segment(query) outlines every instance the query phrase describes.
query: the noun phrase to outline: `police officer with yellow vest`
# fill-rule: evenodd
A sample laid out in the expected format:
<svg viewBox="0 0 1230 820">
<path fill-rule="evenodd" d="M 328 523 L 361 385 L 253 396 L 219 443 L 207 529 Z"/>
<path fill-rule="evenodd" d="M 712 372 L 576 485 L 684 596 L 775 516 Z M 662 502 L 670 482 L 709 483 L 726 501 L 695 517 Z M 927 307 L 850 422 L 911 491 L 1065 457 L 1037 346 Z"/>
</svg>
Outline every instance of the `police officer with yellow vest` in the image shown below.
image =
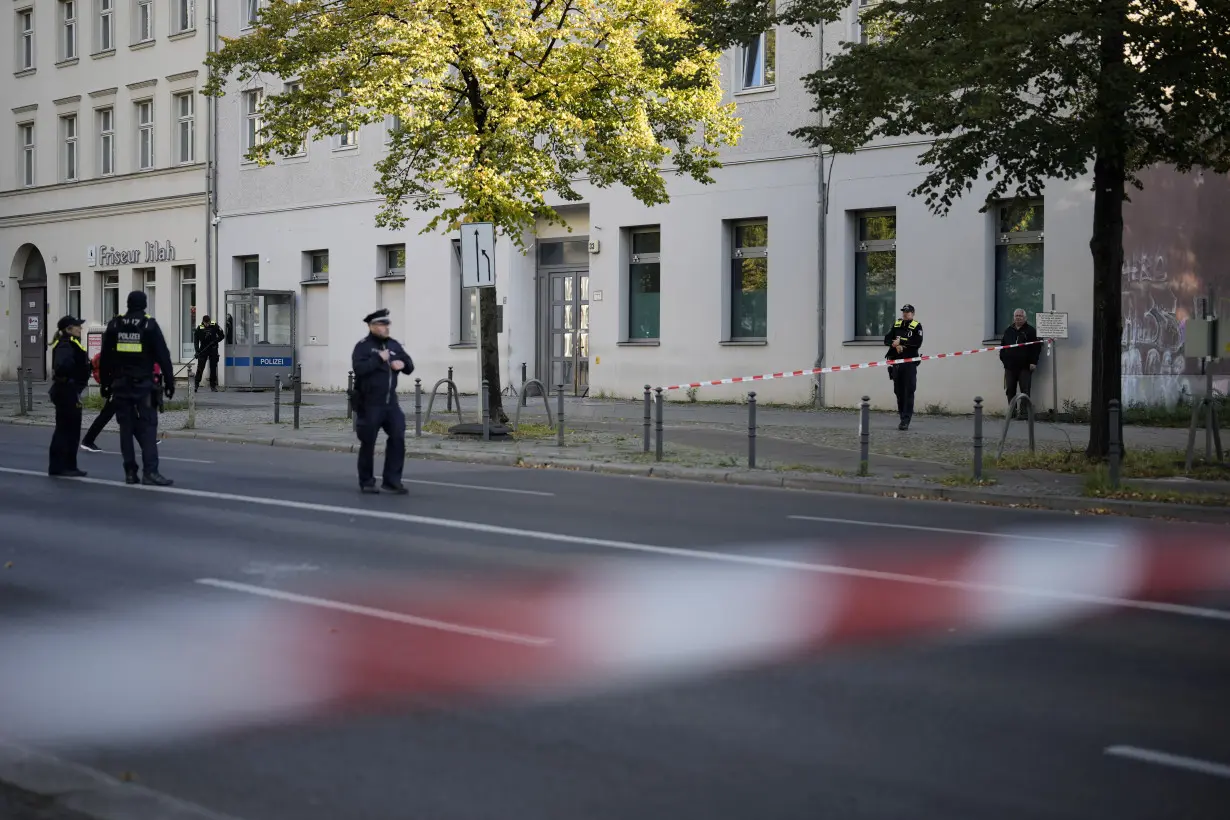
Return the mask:
<svg viewBox="0 0 1230 820">
<path fill-rule="evenodd" d="M 171 358 L 164 336 L 157 322 L 146 313 L 147 297 L 142 291 L 134 291 L 127 296 L 127 313 L 110 320 L 103 337 L 100 370 L 100 383 L 103 396 L 113 398 L 120 431 L 120 441 L 126 483 L 165 486 L 173 484 L 159 473 L 157 446 L 157 403 L 154 391 L 159 389 L 154 380 L 154 364 L 159 364 L 165 381 L 162 388 L 168 400 L 173 397 L 175 389 Z M 139 480 L 133 440 L 134 434 L 141 447 L 143 474 Z"/>
<path fill-rule="evenodd" d="M 79 470 L 77 464 L 77 451 L 81 437 L 82 419 L 81 395 L 88 385 L 91 369 L 87 352 L 80 339 L 83 320 L 69 315 L 60 319 L 57 326 L 58 331 L 52 346 L 53 376 L 49 394 L 55 408 L 55 428 L 50 445 L 48 475 L 55 477 L 85 477 L 87 472 Z"/>
<path fill-rule="evenodd" d="M 902 318 L 895 321 L 892 329 L 884 336 L 884 344 L 890 348 L 887 355 L 888 360 L 915 358 L 920 355 L 920 349 L 923 342 L 923 327 L 914 317 L 914 307 L 911 303 L 901 307 Z M 911 362 L 898 365 L 889 365 L 889 377 L 893 380 L 900 420 L 898 430 L 908 430 L 914 408 L 914 398 L 917 385 L 917 370 L 920 362 Z"/>
</svg>

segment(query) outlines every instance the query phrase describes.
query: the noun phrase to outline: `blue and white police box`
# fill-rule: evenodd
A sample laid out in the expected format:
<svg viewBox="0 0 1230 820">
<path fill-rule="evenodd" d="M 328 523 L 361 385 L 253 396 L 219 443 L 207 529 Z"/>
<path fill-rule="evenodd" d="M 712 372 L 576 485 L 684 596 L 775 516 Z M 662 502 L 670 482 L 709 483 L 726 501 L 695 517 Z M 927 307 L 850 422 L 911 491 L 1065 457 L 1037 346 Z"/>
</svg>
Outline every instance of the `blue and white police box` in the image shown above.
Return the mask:
<svg viewBox="0 0 1230 820">
<path fill-rule="evenodd" d="M 290 387 L 296 361 L 295 341 L 297 332 L 295 292 L 249 288 L 225 292 L 226 310 L 223 327 L 226 333 L 224 360 L 225 377 L 228 388 L 254 390 L 272 389 L 279 374 L 285 387 Z"/>
</svg>

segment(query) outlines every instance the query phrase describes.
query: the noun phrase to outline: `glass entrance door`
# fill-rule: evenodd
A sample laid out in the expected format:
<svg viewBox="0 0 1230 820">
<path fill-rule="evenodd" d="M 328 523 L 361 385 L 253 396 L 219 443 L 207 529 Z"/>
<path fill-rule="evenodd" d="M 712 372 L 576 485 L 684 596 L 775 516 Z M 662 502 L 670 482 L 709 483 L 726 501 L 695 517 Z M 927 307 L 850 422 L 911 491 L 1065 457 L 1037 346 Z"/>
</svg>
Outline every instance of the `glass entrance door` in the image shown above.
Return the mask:
<svg viewBox="0 0 1230 820">
<path fill-rule="evenodd" d="M 550 382 L 548 387 L 553 392 L 560 383 L 575 396 L 582 396 L 588 393 L 589 355 L 588 339 L 589 329 L 589 276 L 587 271 L 557 271 L 549 273 L 549 326 Z"/>
</svg>

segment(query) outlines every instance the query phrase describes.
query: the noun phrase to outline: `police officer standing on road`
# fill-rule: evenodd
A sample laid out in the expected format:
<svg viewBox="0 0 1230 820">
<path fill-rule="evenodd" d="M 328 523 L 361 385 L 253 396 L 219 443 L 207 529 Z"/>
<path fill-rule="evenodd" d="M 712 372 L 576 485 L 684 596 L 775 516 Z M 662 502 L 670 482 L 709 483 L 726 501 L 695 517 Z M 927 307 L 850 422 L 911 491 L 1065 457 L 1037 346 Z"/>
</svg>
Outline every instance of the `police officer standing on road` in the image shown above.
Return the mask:
<svg viewBox="0 0 1230 820">
<path fill-rule="evenodd" d="M 193 338 L 198 368 L 196 375 L 194 389 L 198 391 L 205 372 L 206 362 L 209 366 L 209 382 L 211 391 L 217 392 L 217 372 L 219 360 L 219 347 L 226 337 L 224 332 L 216 323 L 212 322 L 210 316 L 205 315 L 202 322 L 194 331 Z"/>
<path fill-rule="evenodd" d="M 351 357 L 355 380 L 352 408 L 356 411 L 356 430 L 360 443 L 358 466 L 360 488 L 363 493 L 378 493 L 374 475 L 374 451 L 379 432 L 383 429 L 388 436 L 384 464 L 382 489 L 399 494 L 408 493 L 401 481 L 404 463 L 406 422 L 398 401 L 396 390 L 399 374 L 409 375 L 415 369 L 412 360 L 400 344 L 390 337 L 389 310 L 381 309 L 364 317 L 370 333 L 355 346 Z"/>
<path fill-rule="evenodd" d="M 914 305 L 906 304 L 901 307 L 902 317 L 894 322 L 894 326 L 884 338 L 885 345 L 889 347 L 887 358 L 891 360 L 914 358 L 918 356 L 923 342 L 923 327 L 914 317 Z M 889 370 L 894 386 L 900 420 L 898 430 L 908 430 L 914 408 L 914 398 L 917 385 L 917 372 L 919 361 L 896 365 L 890 365 Z"/>
<path fill-rule="evenodd" d="M 172 398 L 175 390 L 171 358 L 164 336 L 157 322 L 146 313 L 147 297 L 142 291 L 134 291 L 127 296 L 127 312 L 109 322 L 103 337 L 100 367 L 100 384 L 104 398 L 113 397 L 120 434 L 120 440 L 126 483 L 165 486 L 173 484 L 159 473 L 157 446 L 157 416 L 154 392 L 158 387 L 154 380 L 154 365 L 158 364 L 165 378 L 162 388 L 168 400 Z M 133 440 L 134 434 L 142 450 L 143 474 L 139 480 Z"/>
<path fill-rule="evenodd" d="M 85 477 L 87 472 L 79 470 L 77 464 L 77 449 L 81 438 L 82 416 L 81 395 L 88 385 L 91 369 L 87 352 L 80 340 L 82 320 L 70 315 L 59 319 L 57 334 L 52 346 L 53 354 L 53 378 L 49 394 L 55 408 L 55 427 L 50 446 L 48 475 L 55 477 Z"/>
</svg>

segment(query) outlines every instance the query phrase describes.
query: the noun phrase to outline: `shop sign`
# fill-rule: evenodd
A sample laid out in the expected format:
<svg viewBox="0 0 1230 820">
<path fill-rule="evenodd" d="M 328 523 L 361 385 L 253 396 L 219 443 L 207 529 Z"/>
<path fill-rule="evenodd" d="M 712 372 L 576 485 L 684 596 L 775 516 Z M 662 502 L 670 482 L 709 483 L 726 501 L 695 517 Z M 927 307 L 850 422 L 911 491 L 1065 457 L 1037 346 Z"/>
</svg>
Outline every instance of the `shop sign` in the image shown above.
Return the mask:
<svg viewBox="0 0 1230 820">
<path fill-rule="evenodd" d="M 104 267 L 147 264 L 159 262 L 176 261 L 176 250 L 170 241 L 162 241 L 144 242 L 144 248 L 120 248 L 105 245 L 89 246 L 87 250 L 87 259 L 89 267 L 99 266 Z"/>
</svg>

